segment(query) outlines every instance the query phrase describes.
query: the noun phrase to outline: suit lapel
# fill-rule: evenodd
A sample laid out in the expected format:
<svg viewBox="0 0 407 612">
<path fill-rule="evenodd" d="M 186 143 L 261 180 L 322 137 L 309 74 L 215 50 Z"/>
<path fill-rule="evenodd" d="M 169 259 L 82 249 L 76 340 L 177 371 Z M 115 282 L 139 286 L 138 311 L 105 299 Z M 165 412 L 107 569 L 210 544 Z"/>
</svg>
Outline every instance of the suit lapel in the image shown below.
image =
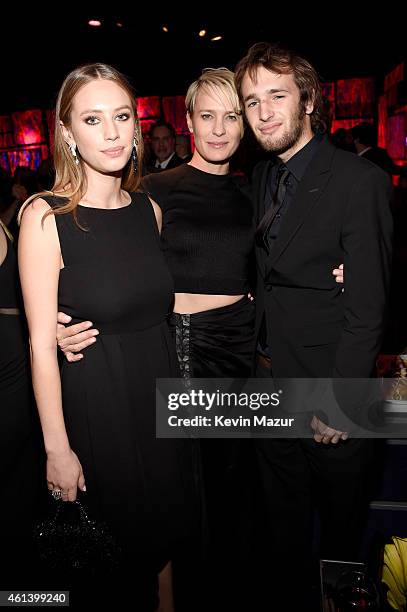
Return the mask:
<svg viewBox="0 0 407 612">
<path fill-rule="evenodd" d="M 279 234 L 267 259 L 267 268 L 270 269 L 277 261 L 301 227 L 306 219 L 313 209 L 323 193 L 331 175 L 331 168 L 333 157 L 335 153 L 335 147 L 325 138 L 321 143 L 316 153 L 299 184 L 296 194 L 284 218 Z"/>
</svg>

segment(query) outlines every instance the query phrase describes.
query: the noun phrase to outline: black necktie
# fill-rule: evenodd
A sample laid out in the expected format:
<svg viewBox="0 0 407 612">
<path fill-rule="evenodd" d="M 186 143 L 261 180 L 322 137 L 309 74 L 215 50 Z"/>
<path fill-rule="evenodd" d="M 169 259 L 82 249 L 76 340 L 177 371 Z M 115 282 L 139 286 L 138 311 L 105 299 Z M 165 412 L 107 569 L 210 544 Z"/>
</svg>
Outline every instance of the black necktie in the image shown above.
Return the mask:
<svg viewBox="0 0 407 612">
<path fill-rule="evenodd" d="M 287 188 L 287 181 L 290 171 L 282 163 L 278 169 L 277 187 L 273 196 L 271 205 L 261 220 L 256 231 L 256 241 L 268 251 L 269 251 L 268 232 L 275 216 L 283 204 Z"/>
</svg>

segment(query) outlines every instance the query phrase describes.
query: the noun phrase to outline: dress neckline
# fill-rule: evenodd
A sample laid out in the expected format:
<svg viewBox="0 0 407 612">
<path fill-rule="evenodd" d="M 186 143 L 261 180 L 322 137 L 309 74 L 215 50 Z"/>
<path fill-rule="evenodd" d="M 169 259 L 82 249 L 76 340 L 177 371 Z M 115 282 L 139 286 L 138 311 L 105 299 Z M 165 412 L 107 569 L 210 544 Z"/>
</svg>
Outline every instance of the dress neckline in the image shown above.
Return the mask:
<svg viewBox="0 0 407 612">
<path fill-rule="evenodd" d="M 78 203 L 78 207 L 82 208 L 83 209 L 89 210 L 106 211 L 104 212 L 111 211 L 118 211 L 120 210 L 130 208 L 133 203 L 133 194 L 128 192 L 131 198 L 129 203 L 124 206 L 113 208 L 105 208 L 93 206 L 86 206 Z"/>
<path fill-rule="evenodd" d="M 209 180 L 218 181 L 225 181 L 229 180 L 231 175 L 229 171 L 227 174 L 216 174 L 205 171 L 195 167 L 188 163 L 186 164 L 185 164 L 190 170 L 200 176 L 205 177 Z"/>
</svg>

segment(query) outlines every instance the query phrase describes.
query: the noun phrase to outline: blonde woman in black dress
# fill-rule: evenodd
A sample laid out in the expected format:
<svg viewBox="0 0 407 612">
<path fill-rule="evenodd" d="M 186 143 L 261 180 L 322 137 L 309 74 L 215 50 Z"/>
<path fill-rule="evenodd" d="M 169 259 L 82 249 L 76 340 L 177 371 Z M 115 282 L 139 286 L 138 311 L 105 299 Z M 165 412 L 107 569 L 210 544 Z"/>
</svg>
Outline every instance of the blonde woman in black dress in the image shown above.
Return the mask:
<svg viewBox="0 0 407 612">
<path fill-rule="evenodd" d="M 112 67 L 102 64 L 90 64 L 69 73 L 61 88 L 56 109 L 55 151 L 56 180 L 52 192 L 38 194 L 27 201 L 22 211 L 19 250 L 20 273 L 30 336 L 33 382 L 47 454 L 47 479 L 49 491 L 66 502 L 75 500 L 79 490 L 92 516 L 107 522 L 123 551 L 123 563 L 114 579 L 98 580 L 101 600 L 121 601 L 140 610 L 156 610 L 156 582 L 159 571 L 167 588 L 171 559 L 178 542 L 188 533 L 188 527 L 196 514 L 193 478 L 187 445 L 176 440 L 156 440 L 155 435 L 155 378 L 177 375 L 177 361 L 166 320 L 173 298 L 173 282 L 159 245 L 161 209 L 144 194 L 136 191 L 141 177 L 137 162 L 142 155 L 142 141 L 133 92 L 125 78 Z M 67 312 L 74 322 L 90 319 L 99 330 L 98 342 L 88 349 L 86 360 L 76 363 L 65 362 L 59 373 L 55 333 L 58 309 Z M 165 610 L 172 610 L 171 600 L 167 597 Z M 90 589 L 89 597 L 92 602 L 98 593 Z"/>
</svg>

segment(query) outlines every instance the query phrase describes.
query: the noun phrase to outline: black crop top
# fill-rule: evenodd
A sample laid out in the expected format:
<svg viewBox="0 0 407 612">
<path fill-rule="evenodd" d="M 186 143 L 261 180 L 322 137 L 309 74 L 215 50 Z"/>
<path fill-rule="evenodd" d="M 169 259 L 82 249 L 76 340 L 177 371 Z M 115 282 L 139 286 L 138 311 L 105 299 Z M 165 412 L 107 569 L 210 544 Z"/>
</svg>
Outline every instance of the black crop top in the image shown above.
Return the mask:
<svg viewBox="0 0 407 612">
<path fill-rule="evenodd" d="M 175 292 L 180 293 L 190 293 L 232 295 L 246 294 L 250 289 L 249 280 L 251 273 L 254 231 L 251 199 L 230 175 L 216 175 L 201 171 L 186 163 L 177 168 L 143 177 L 143 188 L 161 208 L 163 216 L 163 223 L 161 235 L 163 249 L 175 283 Z"/>
</svg>

